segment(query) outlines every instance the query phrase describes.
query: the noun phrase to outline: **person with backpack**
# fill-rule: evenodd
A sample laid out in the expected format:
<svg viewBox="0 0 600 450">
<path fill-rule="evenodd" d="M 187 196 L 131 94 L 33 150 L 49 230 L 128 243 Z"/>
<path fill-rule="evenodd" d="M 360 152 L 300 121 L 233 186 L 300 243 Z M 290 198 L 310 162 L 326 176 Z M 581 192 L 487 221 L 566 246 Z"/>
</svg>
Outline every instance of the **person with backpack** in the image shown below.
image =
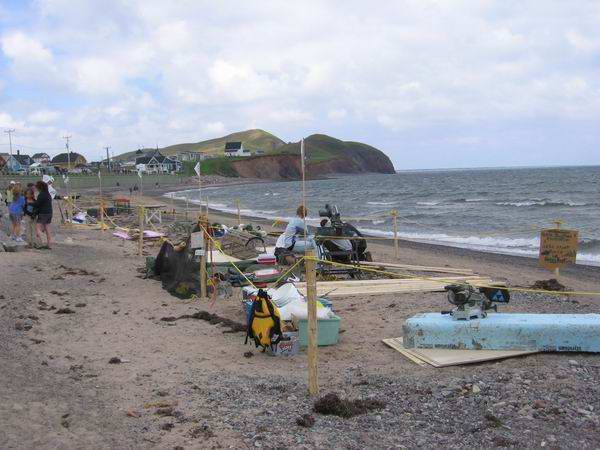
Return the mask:
<svg viewBox="0 0 600 450">
<path fill-rule="evenodd" d="M 24 196 L 22 194 L 20 186 L 15 184 L 11 192 L 12 196 L 12 200 L 9 206 L 9 215 L 11 223 L 11 239 L 21 243 L 23 240 L 21 237 L 21 224 L 23 217 L 23 210 L 25 202 Z"/>
<path fill-rule="evenodd" d="M 39 180 L 36 184 L 36 188 L 38 192 L 37 198 L 33 204 L 34 212 L 37 218 L 36 229 L 36 236 L 40 243 L 42 239 L 41 236 L 43 231 L 46 235 L 47 245 L 39 248 L 46 249 L 51 249 L 52 243 L 52 238 L 50 229 L 50 225 L 52 218 L 52 198 L 49 192 L 47 183 Z"/>
</svg>

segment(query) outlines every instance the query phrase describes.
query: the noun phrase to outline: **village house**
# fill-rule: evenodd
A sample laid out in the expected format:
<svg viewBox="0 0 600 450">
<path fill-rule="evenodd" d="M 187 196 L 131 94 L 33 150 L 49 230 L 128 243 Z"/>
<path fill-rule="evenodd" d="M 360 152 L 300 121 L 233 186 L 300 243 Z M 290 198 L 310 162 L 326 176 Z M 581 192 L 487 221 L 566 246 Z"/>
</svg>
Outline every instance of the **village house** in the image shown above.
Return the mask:
<svg viewBox="0 0 600 450">
<path fill-rule="evenodd" d="M 250 152 L 245 150 L 242 142 L 226 142 L 225 146 L 224 153 L 226 157 L 237 157 L 241 156 L 243 157 L 247 156 L 251 156 Z"/>
<path fill-rule="evenodd" d="M 62 170 L 74 169 L 78 166 L 87 164 L 87 161 L 84 156 L 78 153 L 74 152 L 70 152 L 70 154 L 66 153 L 61 153 L 52 158 L 51 163 L 54 166 Z"/>
<path fill-rule="evenodd" d="M 21 154 L 19 150 L 17 150 L 17 154 L 9 155 L 5 163 L 5 169 L 10 172 L 14 172 L 14 173 L 22 171 L 28 171 L 30 166 L 33 161 L 29 155 Z"/>
<path fill-rule="evenodd" d="M 42 165 L 46 165 L 50 163 L 52 161 L 51 160 L 50 156 L 46 153 L 41 152 L 43 153 L 38 153 L 34 154 L 31 158 L 33 161 L 33 163 L 37 163 Z"/>
<path fill-rule="evenodd" d="M 152 153 L 137 157 L 135 163 L 136 169 L 144 173 L 169 173 L 181 171 L 181 162 L 162 155 L 158 150 Z"/>
</svg>

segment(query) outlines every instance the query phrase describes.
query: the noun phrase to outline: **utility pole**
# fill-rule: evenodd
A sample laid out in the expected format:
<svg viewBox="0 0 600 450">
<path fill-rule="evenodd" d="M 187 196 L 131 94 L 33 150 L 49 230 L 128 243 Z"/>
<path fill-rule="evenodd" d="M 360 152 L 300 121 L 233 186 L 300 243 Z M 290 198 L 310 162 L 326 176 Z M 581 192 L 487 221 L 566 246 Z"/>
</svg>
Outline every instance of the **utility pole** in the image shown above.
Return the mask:
<svg viewBox="0 0 600 450">
<path fill-rule="evenodd" d="M 9 138 L 9 146 L 10 156 L 12 156 L 12 139 L 11 134 L 15 132 L 17 130 L 13 129 L 8 129 L 4 131 L 4 132 L 8 134 Z"/>
<path fill-rule="evenodd" d="M 104 147 L 105 151 L 106 149 L 107 163 L 107 167 L 109 174 L 111 171 L 111 166 L 109 152 L 110 146 Z"/>
<path fill-rule="evenodd" d="M 66 141 L 66 145 L 68 164 L 68 172 L 70 172 L 70 167 L 71 169 L 70 162 L 70 154 L 69 143 L 69 139 L 73 136 L 69 135 L 66 135 L 68 136 L 63 136 L 63 140 L 64 138 Z"/>
</svg>

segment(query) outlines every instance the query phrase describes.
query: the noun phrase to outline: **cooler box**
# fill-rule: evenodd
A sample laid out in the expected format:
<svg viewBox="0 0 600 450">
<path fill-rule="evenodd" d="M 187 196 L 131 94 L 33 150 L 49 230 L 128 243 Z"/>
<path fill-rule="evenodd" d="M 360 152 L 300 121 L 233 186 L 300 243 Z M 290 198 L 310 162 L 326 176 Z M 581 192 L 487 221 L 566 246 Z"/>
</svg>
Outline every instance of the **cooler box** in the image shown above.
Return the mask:
<svg viewBox="0 0 600 450">
<path fill-rule="evenodd" d="M 317 346 L 323 346 L 333 345 L 337 344 L 339 335 L 339 329 L 341 320 L 339 316 L 334 316 L 333 318 L 327 319 L 317 319 Z M 307 347 L 308 343 L 308 319 L 298 319 L 293 316 L 292 320 L 299 333 L 299 342 L 301 347 Z"/>
<path fill-rule="evenodd" d="M 271 268 L 273 269 L 264 269 L 258 270 L 254 272 L 255 278 L 255 280 L 260 282 L 262 280 L 269 280 L 274 277 L 280 275 L 280 271 L 275 268 Z"/>
<path fill-rule="evenodd" d="M 276 258 L 274 255 L 270 254 L 262 254 L 257 257 L 257 263 L 263 265 L 276 265 Z"/>
</svg>

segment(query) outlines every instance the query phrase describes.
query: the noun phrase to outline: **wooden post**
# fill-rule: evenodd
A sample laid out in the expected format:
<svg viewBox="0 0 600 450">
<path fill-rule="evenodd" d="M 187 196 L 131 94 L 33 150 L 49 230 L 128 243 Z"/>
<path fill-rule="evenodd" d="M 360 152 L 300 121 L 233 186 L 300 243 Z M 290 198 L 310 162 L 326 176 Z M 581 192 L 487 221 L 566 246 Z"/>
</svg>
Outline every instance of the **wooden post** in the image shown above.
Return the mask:
<svg viewBox="0 0 600 450">
<path fill-rule="evenodd" d="M 189 200 L 189 196 L 190 195 L 186 194 L 186 203 L 185 218 L 186 222 L 188 220 L 188 216 Z"/>
<path fill-rule="evenodd" d="M 241 225 L 241 216 L 240 203 L 240 199 L 238 198 L 236 198 L 237 212 L 238 221 L 238 225 Z"/>
<path fill-rule="evenodd" d="M 317 308 L 316 265 L 315 258 L 315 251 L 311 249 L 306 251 L 305 258 L 307 295 L 308 305 L 308 387 L 309 395 L 314 396 L 319 395 L 318 374 L 318 365 L 317 358 L 318 352 Z"/>
<path fill-rule="evenodd" d="M 208 246 L 207 245 L 208 238 L 205 233 L 204 240 L 204 248 L 201 249 L 202 253 L 200 257 L 200 299 L 207 299 L 207 280 L 206 263 L 207 259 L 206 254 Z M 202 218 L 201 214 L 199 217 L 199 223 L 204 225 Z M 201 204 L 200 207 L 201 210 Z"/>
<path fill-rule="evenodd" d="M 557 281 L 559 281 L 560 275 L 560 269 L 557 267 L 556 267 L 553 272 L 554 276 Z M 558 219 L 554 221 L 554 222 L 556 226 L 556 229 L 560 229 L 561 226 L 563 222 L 559 219 Z"/>
<path fill-rule="evenodd" d="M 397 220 L 398 212 L 395 208 L 391 212 L 393 223 L 394 246 L 394 251 L 395 259 L 399 259 L 398 235 Z"/>
<path fill-rule="evenodd" d="M 144 206 L 140 206 L 139 209 L 139 230 L 138 251 L 138 255 L 142 257 L 143 251 L 143 240 L 144 228 L 145 214 L 145 210 Z"/>
<path fill-rule="evenodd" d="M 101 230 L 105 232 L 104 215 L 104 204 L 102 188 L 102 180 L 100 168 L 98 172 L 99 185 L 100 205 L 99 209 L 100 217 L 100 222 Z"/>
<path fill-rule="evenodd" d="M 104 231 L 105 231 L 104 215 L 104 201 L 102 197 L 100 200 L 99 212 L 100 210 L 100 222 L 101 230 Z"/>
</svg>

